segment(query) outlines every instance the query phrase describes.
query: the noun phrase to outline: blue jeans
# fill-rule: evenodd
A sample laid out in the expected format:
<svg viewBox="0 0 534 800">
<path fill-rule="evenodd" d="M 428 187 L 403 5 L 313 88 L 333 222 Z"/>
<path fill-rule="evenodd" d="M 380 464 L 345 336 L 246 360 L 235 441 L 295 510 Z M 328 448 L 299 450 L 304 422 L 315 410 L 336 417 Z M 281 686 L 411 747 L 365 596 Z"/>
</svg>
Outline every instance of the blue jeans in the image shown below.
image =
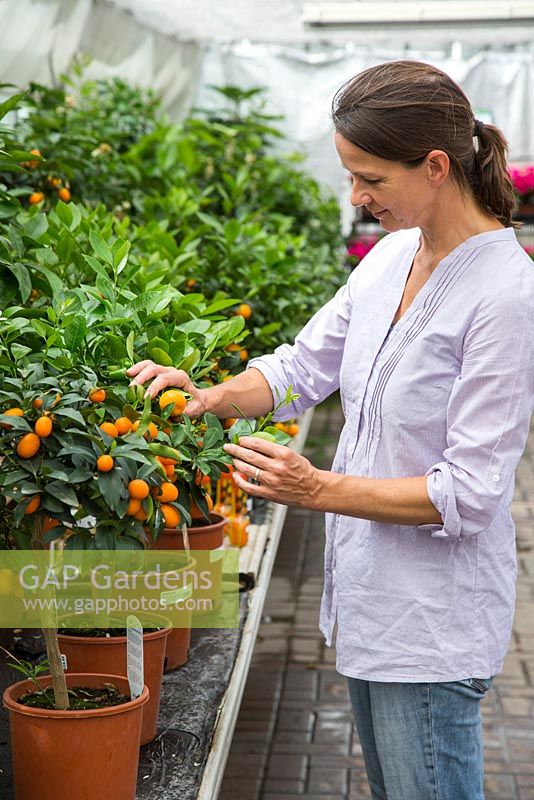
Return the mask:
<svg viewBox="0 0 534 800">
<path fill-rule="evenodd" d="M 373 800 L 484 800 L 483 741 L 480 702 L 491 685 L 492 679 L 472 678 L 453 682 L 435 683 L 388 683 L 348 678 L 349 692 Z"/>
</svg>

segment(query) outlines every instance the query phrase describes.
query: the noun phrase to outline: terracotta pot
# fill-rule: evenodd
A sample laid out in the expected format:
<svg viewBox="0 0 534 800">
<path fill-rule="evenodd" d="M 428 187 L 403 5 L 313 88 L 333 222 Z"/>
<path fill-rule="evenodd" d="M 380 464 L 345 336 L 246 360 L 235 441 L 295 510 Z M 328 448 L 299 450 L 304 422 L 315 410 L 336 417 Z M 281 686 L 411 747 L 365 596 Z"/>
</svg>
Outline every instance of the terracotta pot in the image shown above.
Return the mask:
<svg viewBox="0 0 534 800">
<path fill-rule="evenodd" d="M 4 707 L 9 710 L 15 794 L 16 800 L 93 800 L 135 800 L 143 706 L 148 702 L 149 692 L 146 684 L 140 697 L 120 706 L 82 711 L 61 711 L 33 708 L 16 703 L 18 698 L 35 687 L 31 680 L 25 680 L 8 687 L 3 694 Z M 68 687 L 100 687 L 106 683 L 112 683 L 125 694 L 129 695 L 128 681 L 123 676 L 86 674 L 70 674 L 66 676 Z M 43 688 L 51 685 L 51 676 L 37 678 Z"/>
<path fill-rule="evenodd" d="M 67 673 L 86 672 L 90 669 L 96 673 L 127 675 L 127 636 L 109 637 L 93 637 L 58 634 L 60 652 L 67 657 Z M 166 627 L 143 635 L 144 647 L 144 681 L 149 690 L 150 698 L 143 710 L 141 737 L 141 745 L 146 744 L 156 738 L 162 679 L 167 639 L 173 628 Z M 159 624 L 155 617 L 154 625 L 162 624 L 160 617 Z"/>
<path fill-rule="evenodd" d="M 222 546 L 226 519 L 220 515 L 211 513 L 210 518 L 210 524 L 188 528 L 189 545 L 191 550 L 215 550 Z M 191 634 L 190 628 L 174 628 L 168 638 L 167 647 L 166 670 L 172 670 L 184 664 L 187 660 Z M 185 550 L 182 531 L 178 528 L 165 528 L 154 543 L 154 548 L 160 550 Z M 214 592 L 209 594 L 214 597 L 214 605 L 215 609 L 219 607 L 221 602 L 222 578 L 222 559 L 213 564 L 213 576 Z"/>
<path fill-rule="evenodd" d="M 210 513 L 210 522 L 202 525 L 187 528 L 190 547 L 191 550 L 213 550 L 222 546 L 224 537 L 224 530 L 227 520 L 220 514 Z M 155 541 L 155 549 L 180 550 L 184 550 L 183 536 L 180 528 L 165 528 Z"/>
</svg>

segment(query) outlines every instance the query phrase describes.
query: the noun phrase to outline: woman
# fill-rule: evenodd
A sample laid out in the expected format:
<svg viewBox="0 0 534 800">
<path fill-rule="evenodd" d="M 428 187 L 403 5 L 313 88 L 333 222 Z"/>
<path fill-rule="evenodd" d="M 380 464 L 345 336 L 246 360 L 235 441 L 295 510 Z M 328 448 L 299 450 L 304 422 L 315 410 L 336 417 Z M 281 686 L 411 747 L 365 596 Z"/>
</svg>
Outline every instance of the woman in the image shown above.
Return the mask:
<svg viewBox="0 0 534 800">
<path fill-rule="evenodd" d="M 336 623 L 337 670 L 346 675 L 373 798 L 392 800 L 480 800 L 483 796 L 483 754 L 480 701 L 502 667 L 512 628 L 516 570 L 513 522 L 508 508 L 514 491 L 514 472 L 525 446 L 534 396 L 534 269 L 510 228 L 514 198 L 505 160 L 506 144 L 500 130 L 476 120 L 464 93 L 445 73 L 423 63 L 399 61 L 371 68 L 345 83 L 334 100 L 335 143 L 341 160 L 353 177 L 352 205 L 366 207 L 389 233 L 364 259 L 335 297 L 313 317 L 291 346 L 283 344 L 273 354 L 252 360 L 246 373 L 211 389 L 197 389 L 183 372 L 142 361 L 128 371 L 137 384 L 153 379 L 147 391 L 154 395 L 169 385 L 181 387 L 192 395 L 186 412 L 194 417 L 209 409 L 221 417 L 234 416 L 233 401 L 253 418 L 272 409 L 274 388 L 284 391 L 290 383 L 301 396 L 291 413 L 299 414 L 339 388 L 346 420 L 331 472 L 318 470 L 305 458 L 272 443 L 249 436 L 226 448 L 235 460 L 237 485 L 254 496 L 327 512 L 324 591 L 320 625 L 330 645 Z"/>
</svg>

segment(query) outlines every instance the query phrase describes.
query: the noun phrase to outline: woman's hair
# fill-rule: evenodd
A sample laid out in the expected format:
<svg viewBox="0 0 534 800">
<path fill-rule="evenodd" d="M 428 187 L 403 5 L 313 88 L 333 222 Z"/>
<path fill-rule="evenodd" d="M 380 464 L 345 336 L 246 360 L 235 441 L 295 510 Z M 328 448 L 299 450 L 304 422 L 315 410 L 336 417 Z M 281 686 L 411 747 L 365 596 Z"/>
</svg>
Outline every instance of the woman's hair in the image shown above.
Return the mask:
<svg viewBox="0 0 534 800">
<path fill-rule="evenodd" d="M 445 72 L 425 63 L 404 60 L 380 64 L 363 71 L 345 83 L 334 96 L 332 114 L 336 130 L 351 143 L 370 153 L 385 159 L 401 162 L 408 167 L 418 166 L 432 149 L 440 149 L 449 155 L 452 177 L 463 191 L 470 188 L 483 211 L 501 221 L 506 227 L 510 226 L 515 203 L 514 189 L 506 165 L 507 143 L 501 131 L 493 125 L 487 125 L 475 120 L 469 101 L 459 86 Z"/>
</svg>

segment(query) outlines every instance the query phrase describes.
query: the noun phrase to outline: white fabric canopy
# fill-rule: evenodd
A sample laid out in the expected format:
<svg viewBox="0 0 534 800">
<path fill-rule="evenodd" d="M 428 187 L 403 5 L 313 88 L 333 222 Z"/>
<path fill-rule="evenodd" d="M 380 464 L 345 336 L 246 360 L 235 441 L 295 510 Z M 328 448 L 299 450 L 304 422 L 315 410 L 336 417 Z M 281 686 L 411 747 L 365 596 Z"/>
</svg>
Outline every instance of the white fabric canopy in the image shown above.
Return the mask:
<svg viewBox="0 0 534 800">
<path fill-rule="evenodd" d="M 18 86 L 25 86 L 31 81 L 37 81 L 46 84 L 52 83 L 56 75 L 66 69 L 77 49 L 80 37 L 91 9 L 91 0 L 74 0 L 70 3 L 65 3 L 29 0 L 4 0 L 0 4 L 0 82 L 11 82 Z"/>
<path fill-rule="evenodd" d="M 202 50 L 198 43 L 181 42 L 145 28 L 131 15 L 114 7 L 91 0 L 3 0 L 0 4 L 0 82 L 14 84 L 24 88 L 31 80 L 48 85 L 54 84 L 69 65 L 76 54 L 87 53 L 93 59 L 84 72 L 85 77 L 94 79 L 119 76 L 139 86 L 153 88 L 161 95 L 164 107 L 173 118 L 179 118 L 189 110 L 196 87 Z"/>
</svg>

